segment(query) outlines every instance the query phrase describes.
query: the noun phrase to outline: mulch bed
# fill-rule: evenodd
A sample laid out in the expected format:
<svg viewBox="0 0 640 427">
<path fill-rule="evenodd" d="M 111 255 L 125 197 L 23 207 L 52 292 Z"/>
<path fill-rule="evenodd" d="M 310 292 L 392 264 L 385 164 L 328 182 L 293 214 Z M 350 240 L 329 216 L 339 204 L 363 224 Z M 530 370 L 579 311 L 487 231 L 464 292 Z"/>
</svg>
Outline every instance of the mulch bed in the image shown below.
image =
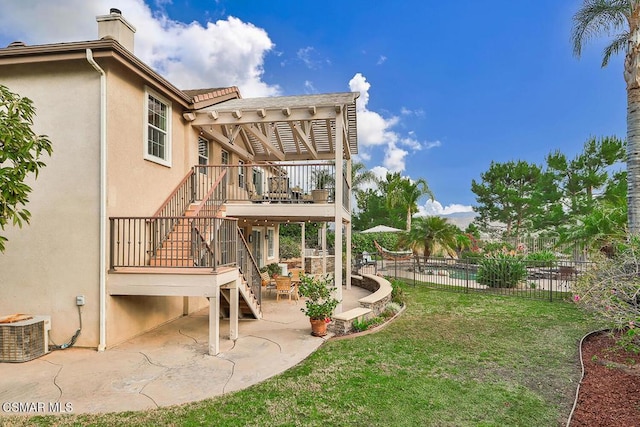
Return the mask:
<svg viewBox="0 0 640 427">
<path fill-rule="evenodd" d="M 591 335 L 583 341 L 582 352 L 585 374 L 579 390 L 577 405 L 571 420 L 571 427 L 585 426 L 592 427 L 604 426 L 609 427 L 613 426 L 640 427 L 640 354 L 627 351 L 616 345 L 616 341 L 613 334 L 606 332 Z"/>
</svg>

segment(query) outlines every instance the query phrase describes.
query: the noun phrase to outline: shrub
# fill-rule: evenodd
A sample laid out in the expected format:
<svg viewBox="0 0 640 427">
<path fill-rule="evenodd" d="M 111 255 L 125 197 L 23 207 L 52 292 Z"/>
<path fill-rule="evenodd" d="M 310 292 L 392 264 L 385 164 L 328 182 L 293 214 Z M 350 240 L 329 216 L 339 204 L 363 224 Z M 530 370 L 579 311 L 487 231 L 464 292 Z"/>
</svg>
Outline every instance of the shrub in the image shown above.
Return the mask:
<svg viewBox="0 0 640 427">
<path fill-rule="evenodd" d="M 512 288 L 517 286 L 527 275 L 525 264 L 522 259 L 507 254 L 497 253 L 491 257 L 480 260 L 476 278 L 477 282 L 484 285 L 495 288 Z"/>
<path fill-rule="evenodd" d="M 318 278 L 308 275 L 301 275 L 300 280 L 299 291 L 300 295 L 307 298 L 305 302 L 305 306 L 300 310 L 311 319 L 318 320 L 323 320 L 329 318 L 340 301 L 333 297 L 333 292 L 337 289 L 328 275 L 322 278 Z"/>
<path fill-rule="evenodd" d="M 384 318 L 377 316 L 379 317 L 374 317 L 369 319 L 365 319 L 361 320 L 355 319 L 352 324 L 353 331 L 359 332 L 367 330 L 384 322 Z"/>
<path fill-rule="evenodd" d="M 547 250 L 535 252 L 529 253 L 525 258 L 526 263 L 527 261 L 527 266 L 532 267 L 547 267 L 552 265 L 557 259 L 556 255 L 552 252 Z"/>
<path fill-rule="evenodd" d="M 385 307 L 381 315 L 385 318 L 389 318 L 394 316 L 396 314 L 401 310 L 402 306 L 394 302 L 389 302 Z"/>
<path fill-rule="evenodd" d="M 403 291 L 402 284 L 403 282 L 399 280 L 391 278 L 390 281 L 392 287 L 391 300 L 392 302 L 397 304 L 401 306 L 405 306 L 405 301 L 406 299 Z"/>
<path fill-rule="evenodd" d="M 485 256 L 483 253 L 479 252 L 469 251 L 467 250 L 460 253 L 460 259 L 466 261 L 467 263 L 474 264 L 478 264 L 480 260 L 484 258 Z"/>
<path fill-rule="evenodd" d="M 629 243 L 620 246 L 613 258 L 603 257 L 595 261 L 594 265 L 581 275 L 573 286 L 574 300 L 583 308 L 595 314 L 597 318 L 605 322 L 609 327 L 625 332 L 627 340 L 634 341 L 636 346 L 640 344 L 638 336 L 635 331 L 640 325 L 640 282 L 639 278 L 640 264 L 640 238 L 635 236 L 630 239 Z"/>
<path fill-rule="evenodd" d="M 300 257 L 301 253 L 300 240 L 294 237 L 286 236 L 280 236 L 279 247 L 280 257 L 286 259 L 296 258 Z"/>
<path fill-rule="evenodd" d="M 483 249 L 484 253 L 504 253 L 514 251 L 516 249 L 514 245 L 510 243 L 506 242 L 488 242 L 483 245 Z"/>
</svg>

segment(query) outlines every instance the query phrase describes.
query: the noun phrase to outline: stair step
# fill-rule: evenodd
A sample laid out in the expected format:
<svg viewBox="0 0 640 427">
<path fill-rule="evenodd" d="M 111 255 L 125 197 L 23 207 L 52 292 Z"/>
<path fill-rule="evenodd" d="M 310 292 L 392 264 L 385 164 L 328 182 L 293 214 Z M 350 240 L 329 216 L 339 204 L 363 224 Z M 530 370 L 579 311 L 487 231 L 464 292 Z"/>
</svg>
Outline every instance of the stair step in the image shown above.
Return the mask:
<svg viewBox="0 0 640 427">
<path fill-rule="evenodd" d="M 154 258 L 191 258 L 191 246 L 177 247 L 162 248 L 157 251 Z"/>
</svg>

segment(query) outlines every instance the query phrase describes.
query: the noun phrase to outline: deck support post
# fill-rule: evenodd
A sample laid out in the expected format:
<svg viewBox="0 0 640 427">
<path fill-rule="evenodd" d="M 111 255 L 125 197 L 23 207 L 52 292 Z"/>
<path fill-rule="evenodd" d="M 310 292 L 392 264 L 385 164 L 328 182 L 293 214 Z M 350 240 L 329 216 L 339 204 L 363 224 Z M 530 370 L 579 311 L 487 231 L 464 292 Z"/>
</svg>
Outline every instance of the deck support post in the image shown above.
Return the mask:
<svg viewBox="0 0 640 427">
<path fill-rule="evenodd" d="M 230 298 L 229 339 L 234 341 L 238 339 L 238 330 L 239 308 L 239 289 L 241 278 L 237 278 L 233 283 L 229 290 L 230 292 Z"/>
<path fill-rule="evenodd" d="M 220 350 L 219 335 L 220 320 L 219 297 L 218 295 L 211 297 L 207 297 L 209 301 L 209 353 L 207 354 L 214 356 L 218 354 Z"/>
</svg>

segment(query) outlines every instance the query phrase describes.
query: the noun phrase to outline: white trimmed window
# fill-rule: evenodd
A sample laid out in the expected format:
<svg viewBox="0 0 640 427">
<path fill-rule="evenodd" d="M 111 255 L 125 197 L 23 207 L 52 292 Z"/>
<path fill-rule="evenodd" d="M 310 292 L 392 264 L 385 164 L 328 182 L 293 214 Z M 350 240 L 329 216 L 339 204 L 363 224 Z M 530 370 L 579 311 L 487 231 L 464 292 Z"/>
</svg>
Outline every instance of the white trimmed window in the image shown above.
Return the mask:
<svg viewBox="0 0 640 427">
<path fill-rule="evenodd" d="M 145 131 L 145 159 L 167 166 L 171 167 L 171 145 L 170 130 L 171 106 L 169 102 L 158 95 L 147 89 L 145 100 L 145 107 L 147 111 Z"/>
<path fill-rule="evenodd" d="M 199 136 L 198 141 L 198 153 L 199 155 L 198 164 L 201 165 L 205 166 L 209 164 L 209 141 Z"/>
<path fill-rule="evenodd" d="M 275 257 L 275 240 L 274 242 L 275 230 L 272 228 L 268 228 L 266 232 L 267 246 L 267 257 L 270 259 Z"/>
</svg>

